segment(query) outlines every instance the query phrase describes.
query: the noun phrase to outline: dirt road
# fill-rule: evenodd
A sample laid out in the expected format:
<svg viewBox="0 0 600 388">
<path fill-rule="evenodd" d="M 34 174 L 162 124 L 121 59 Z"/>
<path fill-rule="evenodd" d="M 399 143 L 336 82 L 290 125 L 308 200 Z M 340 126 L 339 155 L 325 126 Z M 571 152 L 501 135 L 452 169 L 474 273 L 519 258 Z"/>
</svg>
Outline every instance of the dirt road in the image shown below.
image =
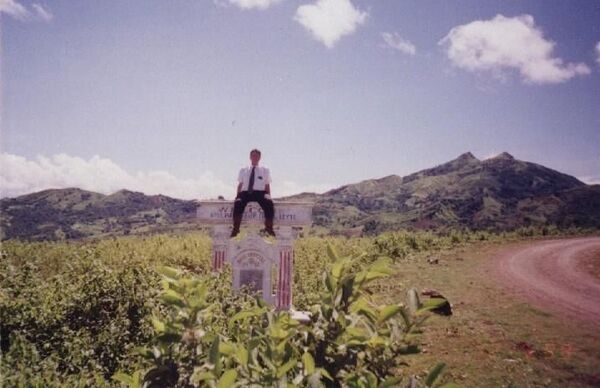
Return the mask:
<svg viewBox="0 0 600 388">
<path fill-rule="evenodd" d="M 600 237 L 591 237 L 562 240 L 555 240 L 532 243 L 509 248 L 500 252 L 493 260 L 493 272 L 496 278 L 508 291 L 513 292 L 526 299 L 539 309 L 549 311 L 563 315 L 565 319 L 577 319 L 600 328 L 600 280 L 585 272 L 583 266 L 578 264 L 583 258 L 596 260 L 600 260 Z"/>
</svg>

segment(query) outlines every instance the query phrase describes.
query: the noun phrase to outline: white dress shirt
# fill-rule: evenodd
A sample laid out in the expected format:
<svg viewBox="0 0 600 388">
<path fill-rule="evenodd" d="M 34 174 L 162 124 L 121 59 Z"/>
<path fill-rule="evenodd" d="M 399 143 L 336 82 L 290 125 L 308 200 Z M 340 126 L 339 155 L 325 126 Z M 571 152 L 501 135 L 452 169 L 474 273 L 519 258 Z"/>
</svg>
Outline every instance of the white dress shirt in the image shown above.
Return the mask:
<svg viewBox="0 0 600 388">
<path fill-rule="evenodd" d="M 256 166 L 255 171 L 253 189 L 255 191 L 264 191 L 266 185 L 271 183 L 271 178 L 269 169 L 263 166 Z M 243 167 L 245 168 L 240 169 L 238 177 L 238 182 L 242 183 L 242 187 L 241 191 L 247 191 L 249 186 L 249 181 L 253 166 Z"/>
</svg>

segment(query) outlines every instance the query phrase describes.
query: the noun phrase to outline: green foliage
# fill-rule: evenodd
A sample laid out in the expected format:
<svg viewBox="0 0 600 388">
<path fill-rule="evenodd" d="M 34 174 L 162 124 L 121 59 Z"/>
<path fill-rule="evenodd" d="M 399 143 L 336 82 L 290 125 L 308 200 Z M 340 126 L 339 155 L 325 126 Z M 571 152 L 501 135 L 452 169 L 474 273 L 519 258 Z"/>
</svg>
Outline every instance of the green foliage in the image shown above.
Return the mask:
<svg viewBox="0 0 600 388">
<path fill-rule="evenodd" d="M 99 381 L 108 380 L 118 369 L 130 369 L 138 364 L 127 354 L 131 349 L 150 340 L 153 332 L 149 317 L 153 311 L 163 309 L 158 299 L 159 278 L 150 264 L 167 261 L 194 270 L 207 267 L 207 254 L 194 258 L 198 251 L 208 253 L 209 241 L 206 237 L 167 238 L 163 237 L 124 239 L 72 244 L 58 243 L 24 243 L 13 241 L 3 243 L 0 264 L 0 341 L 2 356 L 0 372 L 6 386 L 37 382 L 42 386 L 63 385 L 100 386 Z"/>
<path fill-rule="evenodd" d="M 412 313 L 403 305 L 377 305 L 371 301 L 368 285 L 393 274 L 390 259 L 382 258 L 368 265 L 356 268 L 355 264 L 360 257 L 341 257 L 329 243 L 326 249 L 330 260 L 322 274 L 323 289 L 316 304 L 311 308 L 311 320 L 303 325 L 291 318 L 289 312 L 272 310 L 257 299 L 251 299 L 244 293 L 233 294 L 228 303 L 235 312 L 224 310 L 218 299 L 210 299 L 210 290 L 223 281 L 223 274 L 200 279 L 194 276 L 184 275 L 176 269 L 162 266 L 157 270 L 163 277 L 160 299 L 167 308 L 167 315 L 152 318 L 155 333 L 151 348 L 137 349 L 138 353 L 152 362 L 152 366 L 144 371 L 142 380 L 138 382 L 139 370 L 130 376 L 120 373 L 113 378 L 126 383 L 153 386 L 276 386 L 280 387 L 301 385 L 316 386 L 378 387 L 392 386 L 402 381 L 395 373 L 401 358 L 416 351 L 415 335 L 427 317 L 426 311 L 435 307 L 435 302 Z M 440 371 L 430 376 L 428 381 L 435 381 Z"/>
<path fill-rule="evenodd" d="M 400 377 L 398 366 L 408 355 L 418 351 L 417 335 L 427 315 L 425 310 L 412 314 L 403 304 L 377 305 L 370 297 L 391 274 L 392 259 L 382 257 L 372 238 L 307 238 L 297 241 L 295 248 L 294 289 L 295 306 L 313 313 L 309 324 L 299 324 L 285 312 L 273 311 L 247 292 L 232 293 L 230 272 L 214 275 L 210 273 L 210 239 L 204 235 L 161 236 L 147 238 L 129 237 L 82 242 L 32 243 L 9 241 L 2 244 L 0 267 L 0 374 L 3 386 L 141 386 L 197 385 L 229 386 L 233 380 L 238 386 L 291 385 L 394 386 Z M 416 236 L 416 249 L 428 250 L 420 238 Z"/>
</svg>

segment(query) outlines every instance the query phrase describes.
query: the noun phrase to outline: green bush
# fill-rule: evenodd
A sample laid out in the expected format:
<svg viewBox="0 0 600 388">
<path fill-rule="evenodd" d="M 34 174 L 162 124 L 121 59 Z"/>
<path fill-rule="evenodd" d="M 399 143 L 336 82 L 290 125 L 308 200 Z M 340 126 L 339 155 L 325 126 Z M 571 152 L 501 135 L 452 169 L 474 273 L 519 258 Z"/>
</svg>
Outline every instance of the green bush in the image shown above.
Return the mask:
<svg viewBox="0 0 600 388">
<path fill-rule="evenodd" d="M 402 380 L 397 369 L 405 356 L 418 352 L 417 335 L 429 311 L 444 301 L 433 301 L 412 313 L 403 304 L 379 305 L 372 302 L 368 290 L 369 284 L 392 274 L 389 258 L 381 258 L 357 271 L 356 264 L 360 257 L 340 256 L 330 244 L 327 249 L 330 260 L 322 274 L 323 287 L 318 302 L 311 309 L 311 320 L 303 324 L 296 321 L 285 311 L 275 311 L 244 293 L 221 295 L 217 298 L 210 294 L 223 282 L 223 275 L 202 278 L 186 275 L 179 270 L 163 266 L 159 270 L 163 277 L 160 299 L 167 308 L 167 315 L 152 318 L 155 333 L 151 346 L 138 348 L 136 352 L 152 363 L 145 369 L 136 371 L 129 375 L 123 372 L 115 374 L 114 379 L 132 387 L 147 386 L 279 386 L 387 387 L 398 385 Z M 432 385 L 443 366 L 435 366 L 427 381 Z"/>
</svg>

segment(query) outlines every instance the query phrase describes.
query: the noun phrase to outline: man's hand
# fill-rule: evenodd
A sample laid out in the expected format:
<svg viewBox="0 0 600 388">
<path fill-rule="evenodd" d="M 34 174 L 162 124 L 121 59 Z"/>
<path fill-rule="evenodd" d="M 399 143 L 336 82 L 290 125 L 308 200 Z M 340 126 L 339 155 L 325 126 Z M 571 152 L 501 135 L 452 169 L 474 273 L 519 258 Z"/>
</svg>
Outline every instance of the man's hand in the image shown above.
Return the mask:
<svg viewBox="0 0 600 388">
<path fill-rule="evenodd" d="M 270 201 L 271 197 L 270 194 L 265 194 L 264 197 L 265 199 L 269 199 Z"/>
</svg>

